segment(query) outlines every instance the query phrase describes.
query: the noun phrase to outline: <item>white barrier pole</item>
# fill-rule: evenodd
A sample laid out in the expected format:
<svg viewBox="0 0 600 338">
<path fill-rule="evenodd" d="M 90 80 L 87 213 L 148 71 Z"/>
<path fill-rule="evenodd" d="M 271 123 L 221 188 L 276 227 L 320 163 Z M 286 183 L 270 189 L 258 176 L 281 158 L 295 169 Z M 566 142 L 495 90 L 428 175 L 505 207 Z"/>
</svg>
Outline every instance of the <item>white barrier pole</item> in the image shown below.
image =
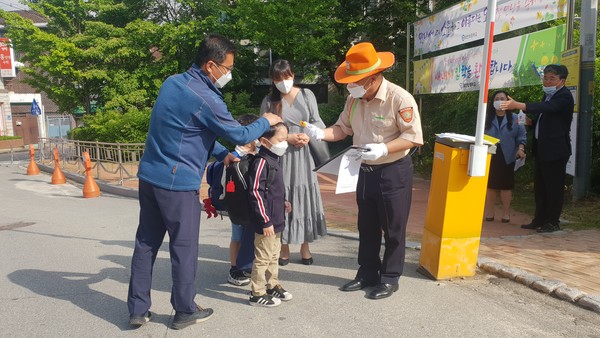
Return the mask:
<svg viewBox="0 0 600 338">
<path fill-rule="evenodd" d="M 470 152 L 468 170 L 468 175 L 474 177 L 480 177 L 485 176 L 487 160 L 487 153 L 488 147 L 483 144 L 483 138 L 485 126 L 485 119 L 488 97 L 489 79 L 490 73 L 489 69 L 491 60 L 494 31 L 494 25 L 496 9 L 496 0 L 488 0 L 486 27 L 484 41 L 484 47 L 482 61 L 482 67 L 481 74 L 483 75 L 480 80 L 480 90 L 479 95 L 477 121 L 475 139 L 475 144 L 470 146 Z"/>
</svg>

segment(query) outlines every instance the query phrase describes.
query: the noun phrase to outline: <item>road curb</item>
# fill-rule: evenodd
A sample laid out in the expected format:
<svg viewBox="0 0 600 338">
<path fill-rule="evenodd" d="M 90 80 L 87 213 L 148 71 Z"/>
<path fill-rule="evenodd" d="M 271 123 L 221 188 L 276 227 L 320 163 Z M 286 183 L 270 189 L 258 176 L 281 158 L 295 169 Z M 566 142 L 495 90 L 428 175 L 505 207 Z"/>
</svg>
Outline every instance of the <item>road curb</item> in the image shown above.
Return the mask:
<svg viewBox="0 0 600 338">
<path fill-rule="evenodd" d="M 358 233 L 352 232 L 348 230 L 334 229 L 328 229 L 328 234 L 326 235 L 330 236 L 348 239 L 353 240 L 357 240 L 360 238 L 359 237 Z M 411 241 L 406 241 L 406 243 L 405 247 L 410 249 L 419 250 L 420 250 L 421 246 L 420 243 Z M 382 244 L 384 243 L 382 239 Z"/>
<path fill-rule="evenodd" d="M 478 261 L 478 267 L 483 270 L 491 274 L 510 279 L 529 287 L 539 292 L 551 295 L 555 297 L 569 302 L 600 314 L 600 296 L 591 296 L 577 289 L 568 287 L 565 283 L 555 280 L 549 280 L 521 269 L 508 266 L 497 262 L 492 259 L 480 257 Z"/>
<path fill-rule="evenodd" d="M 95 180 L 100 189 L 101 193 L 108 193 L 125 197 L 137 199 L 138 197 L 138 190 L 107 184 L 100 180 Z M 85 183 L 86 178 L 85 176 L 63 171 L 64 174 L 67 179 L 78 183 L 82 185 Z M 47 166 L 42 164 L 38 164 L 39 169 L 45 172 L 52 174 L 54 170 L 54 167 Z"/>
</svg>

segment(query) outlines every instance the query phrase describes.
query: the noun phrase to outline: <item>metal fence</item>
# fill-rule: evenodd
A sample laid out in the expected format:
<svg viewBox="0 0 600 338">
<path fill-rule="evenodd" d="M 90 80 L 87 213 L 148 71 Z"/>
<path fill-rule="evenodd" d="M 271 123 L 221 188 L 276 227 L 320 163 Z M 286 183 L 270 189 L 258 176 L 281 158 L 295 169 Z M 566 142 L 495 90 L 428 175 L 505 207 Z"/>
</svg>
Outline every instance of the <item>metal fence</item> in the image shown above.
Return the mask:
<svg viewBox="0 0 600 338">
<path fill-rule="evenodd" d="M 85 174 L 85 169 L 82 152 L 88 152 L 92 165 L 91 172 L 94 178 L 106 181 L 112 181 L 122 185 L 129 180 L 136 180 L 139 161 L 143 153 L 145 144 L 143 143 L 113 143 L 81 141 L 56 138 L 40 138 L 37 156 L 39 163 L 50 166 L 53 166 L 54 159 L 53 152 L 55 148 L 58 149 L 59 158 L 61 169 L 80 174 Z"/>
</svg>

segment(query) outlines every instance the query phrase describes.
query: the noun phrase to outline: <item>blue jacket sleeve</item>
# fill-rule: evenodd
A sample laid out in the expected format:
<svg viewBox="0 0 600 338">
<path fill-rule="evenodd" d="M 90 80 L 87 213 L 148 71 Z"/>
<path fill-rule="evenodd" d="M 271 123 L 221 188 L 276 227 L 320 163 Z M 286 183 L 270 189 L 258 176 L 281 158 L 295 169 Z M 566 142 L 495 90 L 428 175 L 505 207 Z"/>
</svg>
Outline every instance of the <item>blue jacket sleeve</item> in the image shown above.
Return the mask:
<svg viewBox="0 0 600 338">
<path fill-rule="evenodd" d="M 517 129 L 518 136 L 517 137 L 517 146 L 520 144 L 526 145 L 527 141 L 526 129 L 525 128 L 523 125 L 515 124 L 515 125 Z"/>
<path fill-rule="evenodd" d="M 215 145 L 214 147 L 211 155 L 220 161 L 223 161 L 229 152 L 227 148 L 226 148 L 221 144 L 217 141 L 215 141 Z"/>
<path fill-rule="evenodd" d="M 249 171 L 248 180 L 249 186 L 248 190 L 251 213 L 255 219 L 262 228 L 266 228 L 272 225 L 271 217 L 268 207 L 269 203 L 266 199 L 266 191 L 268 163 L 265 159 L 258 157 L 252 163 L 252 165 Z"/>
<path fill-rule="evenodd" d="M 221 98 L 215 94 L 213 98 L 207 98 L 205 106 L 199 116 L 201 123 L 218 136 L 222 137 L 235 144 L 240 145 L 246 144 L 257 139 L 268 130 L 270 126 L 268 120 L 262 117 L 250 125 L 242 126 L 236 121 L 228 110 L 225 104 Z"/>
</svg>

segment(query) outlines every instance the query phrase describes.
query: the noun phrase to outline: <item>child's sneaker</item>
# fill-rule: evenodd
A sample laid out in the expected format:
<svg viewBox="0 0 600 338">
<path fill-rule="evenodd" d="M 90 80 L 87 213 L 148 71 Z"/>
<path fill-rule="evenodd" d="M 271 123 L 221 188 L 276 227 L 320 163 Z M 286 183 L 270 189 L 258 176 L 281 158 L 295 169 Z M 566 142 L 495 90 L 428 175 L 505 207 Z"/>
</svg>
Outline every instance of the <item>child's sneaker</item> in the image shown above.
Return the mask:
<svg viewBox="0 0 600 338">
<path fill-rule="evenodd" d="M 292 294 L 284 289 L 283 289 L 281 285 L 277 285 L 273 288 L 267 290 L 267 294 L 270 295 L 276 299 L 279 299 L 284 301 L 288 301 L 292 299 L 293 298 Z"/>
<path fill-rule="evenodd" d="M 244 286 L 249 284 L 250 282 L 250 278 L 246 277 L 243 271 L 239 270 L 235 269 L 237 270 L 230 270 L 229 272 L 228 279 L 228 283 L 238 286 Z"/>
<path fill-rule="evenodd" d="M 249 298 L 249 304 L 252 306 L 273 307 L 279 306 L 281 304 L 281 300 L 277 298 L 275 298 L 267 294 L 260 296 L 254 296 L 251 294 Z"/>
</svg>

